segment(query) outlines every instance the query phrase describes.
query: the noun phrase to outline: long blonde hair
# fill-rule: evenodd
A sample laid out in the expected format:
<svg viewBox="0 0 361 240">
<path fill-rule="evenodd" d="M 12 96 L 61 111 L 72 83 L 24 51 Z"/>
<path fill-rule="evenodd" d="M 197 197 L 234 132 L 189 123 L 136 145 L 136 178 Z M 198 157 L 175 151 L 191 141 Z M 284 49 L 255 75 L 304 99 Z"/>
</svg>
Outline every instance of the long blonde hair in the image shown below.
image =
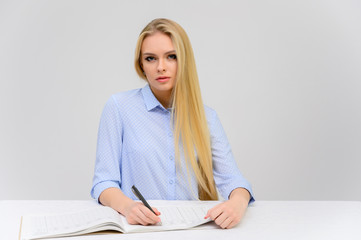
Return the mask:
<svg viewBox="0 0 361 240">
<path fill-rule="evenodd" d="M 178 24 L 168 19 L 160 18 L 152 21 L 143 29 L 139 36 L 136 47 L 135 58 L 135 68 L 138 75 L 147 81 L 141 66 L 141 49 L 144 39 L 148 36 L 157 32 L 161 32 L 168 35 L 172 40 L 176 52 L 177 60 L 177 68 L 176 83 L 172 93 L 172 116 L 174 127 L 175 146 L 177 158 L 179 160 L 179 145 L 181 140 L 183 148 L 187 169 L 191 166 L 198 183 L 198 189 L 199 199 L 204 200 L 218 200 L 218 195 L 214 181 L 212 159 L 210 135 L 201 94 L 192 47 L 188 37 L 183 28 Z"/>
</svg>

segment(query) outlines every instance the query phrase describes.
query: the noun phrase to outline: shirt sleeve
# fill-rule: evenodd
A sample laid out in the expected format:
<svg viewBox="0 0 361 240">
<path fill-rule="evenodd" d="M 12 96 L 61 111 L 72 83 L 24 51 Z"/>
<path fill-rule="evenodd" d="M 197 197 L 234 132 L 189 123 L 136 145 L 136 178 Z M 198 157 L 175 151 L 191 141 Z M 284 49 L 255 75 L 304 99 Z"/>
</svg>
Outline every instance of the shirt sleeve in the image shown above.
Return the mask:
<svg viewBox="0 0 361 240">
<path fill-rule="evenodd" d="M 247 180 L 243 176 L 239 170 L 234 158 L 232 152 L 231 148 L 225 133 L 220 121 L 215 111 L 211 109 L 209 119 L 209 129 L 211 137 L 211 144 L 213 164 L 213 170 L 215 182 L 218 190 L 224 199 L 228 199 L 230 194 L 234 189 L 239 188 L 245 188 L 249 192 L 251 196 L 250 203 L 254 202 L 253 192 L 251 186 Z"/>
<path fill-rule="evenodd" d="M 95 166 L 91 195 L 94 199 L 98 199 L 101 193 L 106 189 L 111 187 L 120 188 L 121 180 L 121 158 L 122 136 L 122 132 L 121 117 L 119 112 L 119 108 L 113 95 L 107 102 L 103 110 L 100 121 L 98 132 L 97 146 Z"/>
</svg>

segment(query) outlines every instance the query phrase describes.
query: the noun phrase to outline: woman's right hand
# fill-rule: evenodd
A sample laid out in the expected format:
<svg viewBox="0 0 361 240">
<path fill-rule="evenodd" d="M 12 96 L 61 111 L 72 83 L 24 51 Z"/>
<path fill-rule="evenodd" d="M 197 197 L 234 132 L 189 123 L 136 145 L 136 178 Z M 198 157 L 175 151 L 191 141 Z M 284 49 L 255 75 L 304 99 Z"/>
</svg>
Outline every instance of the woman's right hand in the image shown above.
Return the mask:
<svg viewBox="0 0 361 240">
<path fill-rule="evenodd" d="M 128 223 L 131 224 L 152 225 L 162 221 L 161 220 L 159 216 L 161 214 L 160 213 L 156 208 L 152 208 L 153 210 L 157 215 L 156 215 L 151 211 L 143 204 L 142 203 L 131 200 L 126 206 L 123 211 L 123 215 L 125 216 Z"/>
<path fill-rule="evenodd" d="M 133 200 L 128 197 L 118 188 L 111 187 L 106 189 L 100 194 L 99 201 L 102 205 L 108 206 L 112 208 L 121 214 L 126 217 L 126 219 L 129 224 L 133 224 L 150 225 L 155 224 L 162 221 L 159 217 L 160 213 L 156 208 L 152 208 L 156 215 L 145 206 L 141 203 Z"/>
</svg>

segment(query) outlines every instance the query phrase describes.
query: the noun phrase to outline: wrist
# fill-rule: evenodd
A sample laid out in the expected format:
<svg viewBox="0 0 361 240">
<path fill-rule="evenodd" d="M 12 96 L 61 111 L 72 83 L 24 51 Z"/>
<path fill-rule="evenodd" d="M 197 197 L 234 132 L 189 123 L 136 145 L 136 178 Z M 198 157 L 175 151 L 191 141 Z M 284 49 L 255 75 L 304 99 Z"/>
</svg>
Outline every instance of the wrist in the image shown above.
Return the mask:
<svg viewBox="0 0 361 240">
<path fill-rule="evenodd" d="M 123 215 L 126 215 L 127 211 L 127 210 L 134 202 L 134 201 L 125 195 L 123 193 L 120 189 L 116 188 L 108 188 L 102 192 L 99 199 L 102 205 L 108 206 L 112 208 Z"/>
<path fill-rule="evenodd" d="M 249 202 L 251 198 L 251 197 L 250 193 L 244 188 L 237 188 L 233 190 L 229 196 L 229 200 L 245 203 L 247 206 Z"/>
<path fill-rule="evenodd" d="M 118 205 L 118 210 L 119 208 L 118 212 L 125 216 L 127 215 L 128 211 L 128 210 L 133 203 L 134 205 L 134 201 L 131 199 L 127 197 L 124 198 L 120 200 L 122 201 L 118 201 L 116 204 Z"/>
</svg>

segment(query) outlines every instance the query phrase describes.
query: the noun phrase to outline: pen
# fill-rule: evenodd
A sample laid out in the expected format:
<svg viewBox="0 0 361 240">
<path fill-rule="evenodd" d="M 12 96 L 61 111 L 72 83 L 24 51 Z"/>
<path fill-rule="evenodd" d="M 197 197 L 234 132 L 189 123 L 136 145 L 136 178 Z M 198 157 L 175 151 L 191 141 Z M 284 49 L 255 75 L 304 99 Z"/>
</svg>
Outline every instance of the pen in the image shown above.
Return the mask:
<svg viewBox="0 0 361 240">
<path fill-rule="evenodd" d="M 157 215 L 150 206 L 141 194 L 137 188 L 133 185 L 131 189 L 132 189 L 133 193 L 136 195 L 139 200 L 141 200 L 144 205 L 156 215 Z"/>
</svg>

